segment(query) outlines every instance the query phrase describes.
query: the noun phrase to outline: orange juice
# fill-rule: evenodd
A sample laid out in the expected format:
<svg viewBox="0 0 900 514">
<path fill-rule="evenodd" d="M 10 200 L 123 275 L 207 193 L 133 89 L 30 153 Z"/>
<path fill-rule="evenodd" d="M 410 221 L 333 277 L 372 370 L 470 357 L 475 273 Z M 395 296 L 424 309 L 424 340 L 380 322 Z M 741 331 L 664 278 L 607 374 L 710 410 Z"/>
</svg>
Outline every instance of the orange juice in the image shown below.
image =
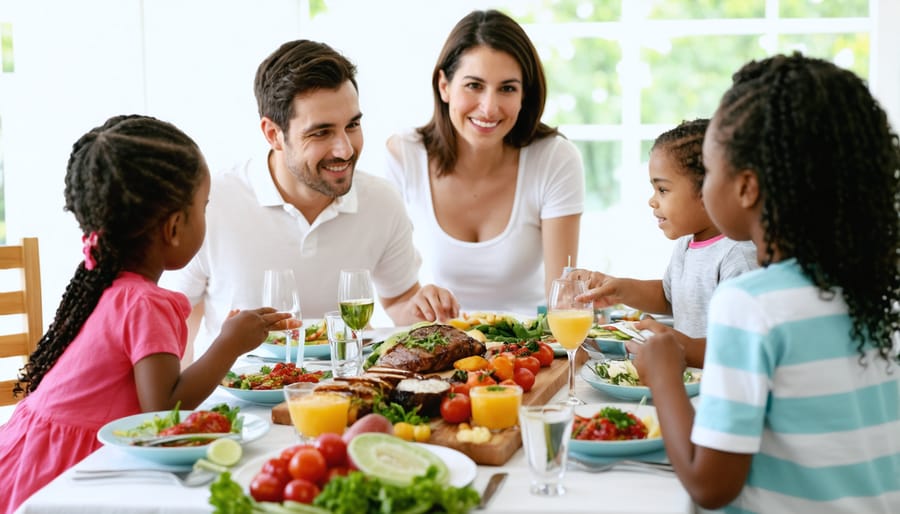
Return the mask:
<svg viewBox="0 0 900 514">
<path fill-rule="evenodd" d="M 547 313 L 547 318 L 550 329 L 553 335 L 561 345 L 568 350 L 576 349 L 585 339 L 592 325 L 593 315 L 592 311 L 588 310 L 554 310 Z"/>
<path fill-rule="evenodd" d="M 518 425 L 518 412 L 523 392 L 521 387 L 511 385 L 507 386 L 493 385 L 491 386 L 481 386 L 473 387 L 470 391 L 470 398 L 473 424 L 484 426 L 492 430 L 498 430 Z"/>
<path fill-rule="evenodd" d="M 346 428 L 350 403 L 350 398 L 342 394 L 316 392 L 297 398 L 291 399 L 288 404 L 291 419 L 298 433 L 303 438 L 314 438 L 321 434 L 326 432 L 342 434 Z"/>
</svg>

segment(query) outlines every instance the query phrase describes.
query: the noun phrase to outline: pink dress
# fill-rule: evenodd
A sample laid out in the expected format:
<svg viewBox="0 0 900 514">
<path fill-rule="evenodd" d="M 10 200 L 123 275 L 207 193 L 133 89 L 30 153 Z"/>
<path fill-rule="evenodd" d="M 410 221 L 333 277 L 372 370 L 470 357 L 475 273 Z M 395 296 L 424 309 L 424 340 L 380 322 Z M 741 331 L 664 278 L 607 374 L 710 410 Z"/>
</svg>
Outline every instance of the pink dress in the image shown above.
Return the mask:
<svg viewBox="0 0 900 514">
<path fill-rule="evenodd" d="M 155 353 L 171 353 L 181 358 L 186 345 L 187 329 L 185 321 L 192 308 L 184 295 L 158 287 L 154 282 L 134 273 L 123 272 L 102 295 L 98 304 L 76 337 L 45 376 L 37 389 L 18 404 L 9 422 L 0 428 L 0 476 L 7 485 L 6 493 L 0 494 L 0 513 L 11 513 L 32 494 L 102 445 L 97 439 L 97 430 L 110 421 L 141 412 L 133 371 L 133 365 L 143 358 Z"/>
</svg>

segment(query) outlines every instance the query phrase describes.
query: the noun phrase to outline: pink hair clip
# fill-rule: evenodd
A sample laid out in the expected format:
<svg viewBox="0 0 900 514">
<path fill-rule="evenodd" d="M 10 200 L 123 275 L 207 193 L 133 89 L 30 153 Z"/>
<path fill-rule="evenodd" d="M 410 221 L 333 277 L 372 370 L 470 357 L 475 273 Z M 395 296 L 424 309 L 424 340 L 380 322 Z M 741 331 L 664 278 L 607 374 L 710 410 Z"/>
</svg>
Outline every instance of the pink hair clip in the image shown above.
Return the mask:
<svg viewBox="0 0 900 514">
<path fill-rule="evenodd" d="M 97 247 L 99 235 L 96 231 L 92 231 L 90 234 L 82 236 L 84 260 L 85 269 L 92 270 L 96 267 L 96 262 L 92 254 L 92 250 Z"/>
</svg>

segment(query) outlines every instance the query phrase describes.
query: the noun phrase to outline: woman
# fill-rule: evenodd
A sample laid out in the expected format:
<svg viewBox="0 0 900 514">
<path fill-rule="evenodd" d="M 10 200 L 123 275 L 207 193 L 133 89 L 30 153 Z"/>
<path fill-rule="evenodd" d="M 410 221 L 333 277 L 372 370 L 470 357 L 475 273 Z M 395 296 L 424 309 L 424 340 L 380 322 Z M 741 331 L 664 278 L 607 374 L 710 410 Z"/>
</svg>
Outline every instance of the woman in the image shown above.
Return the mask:
<svg viewBox="0 0 900 514">
<path fill-rule="evenodd" d="M 533 45 L 519 24 L 504 14 L 493 10 L 471 12 L 454 27 L 442 50 L 433 73 L 434 113 L 427 125 L 395 135 L 388 140 L 389 174 L 401 189 L 416 228 L 416 235 L 437 283 L 441 283 L 456 295 L 462 310 L 499 310 L 533 315 L 537 307 L 544 304 L 552 279 L 561 275 L 564 267 L 576 263 L 580 220 L 584 201 L 583 168 L 578 150 L 554 129 L 540 121 L 547 95 L 543 68 Z"/>
</svg>

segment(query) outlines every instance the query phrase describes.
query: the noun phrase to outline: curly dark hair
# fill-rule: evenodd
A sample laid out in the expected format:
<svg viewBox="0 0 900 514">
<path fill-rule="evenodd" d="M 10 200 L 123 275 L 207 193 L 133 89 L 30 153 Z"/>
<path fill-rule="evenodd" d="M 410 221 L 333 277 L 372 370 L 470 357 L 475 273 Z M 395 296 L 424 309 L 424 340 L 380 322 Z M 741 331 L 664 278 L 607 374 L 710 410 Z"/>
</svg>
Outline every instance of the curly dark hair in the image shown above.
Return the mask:
<svg viewBox="0 0 900 514">
<path fill-rule="evenodd" d="M 694 181 L 697 192 L 701 190 L 705 174 L 705 170 L 702 159 L 702 147 L 704 135 L 710 120 L 705 118 L 701 118 L 688 121 L 684 121 L 674 128 L 667 131 L 658 136 L 650 151 L 659 150 L 669 153 L 680 165 L 682 173 L 689 174 Z"/>
<path fill-rule="evenodd" d="M 336 90 L 349 80 L 358 91 L 356 79 L 356 67 L 342 55 L 326 44 L 308 40 L 295 40 L 283 44 L 263 61 L 258 67 L 254 82 L 254 90 L 260 117 L 268 117 L 285 133 L 289 131 L 289 125 L 293 115 L 293 100 L 298 95 L 321 89 Z"/>
<path fill-rule="evenodd" d="M 460 20 L 452 30 L 441 51 L 434 69 L 432 79 L 434 106 L 432 119 L 425 125 L 416 130 L 422 137 L 430 162 L 434 163 L 438 176 L 451 173 L 457 161 L 456 135 L 449 116 L 449 106 L 442 100 L 440 92 L 440 71 L 451 81 L 459 67 L 461 57 L 472 48 L 483 46 L 509 54 L 517 61 L 522 70 L 523 101 L 516 123 L 504 139 L 504 143 L 515 148 L 523 148 L 538 139 L 558 134 L 558 130 L 541 122 L 547 91 L 545 75 L 538 53 L 522 27 L 514 20 L 498 10 L 472 11 Z"/>
<path fill-rule="evenodd" d="M 826 61 L 797 54 L 780 55 L 746 64 L 733 77 L 733 85 L 724 95 L 716 115 L 718 129 L 713 137 L 725 147 L 725 158 L 732 172 L 749 169 L 757 174 L 763 200 L 761 221 L 765 236 L 765 264 L 772 262 L 776 247 L 783 258 L 793 257 L 824 295 L 842 295 L 852 320 L 851 336 L 856 342 L 862 360 L 866 344 L 873 344 L 885 360 L 890 360 L 893 336 L 900 330 L 900 236 L 900 142 L 889 124 L 886 113 L 871 94 L 864 81 L 851 72 Z"/>
<path fill-rule="evenodd" d="M 183 212 L 187 215 L 195 193 L 206 172 L 206 165 L 197 143 L 173 125 L 148 116 L 115 116 L 82 136 L 73 146 L 65 179 L 65 210 L 73 212 L 84 234 L 98 233 L 97 244 L 91 253 L 97 266 L 88 271 L 83 262 L 79 264 L 63 295 L 53 321 L 23 368 L 14 389 L 15 394 L 32 393 L 78 333 L 96 306 L 102 294 L 123 269 L 130 269 L 141 262 L 151 241 L 151 235 L 172 213 Z"/>
</svg>

